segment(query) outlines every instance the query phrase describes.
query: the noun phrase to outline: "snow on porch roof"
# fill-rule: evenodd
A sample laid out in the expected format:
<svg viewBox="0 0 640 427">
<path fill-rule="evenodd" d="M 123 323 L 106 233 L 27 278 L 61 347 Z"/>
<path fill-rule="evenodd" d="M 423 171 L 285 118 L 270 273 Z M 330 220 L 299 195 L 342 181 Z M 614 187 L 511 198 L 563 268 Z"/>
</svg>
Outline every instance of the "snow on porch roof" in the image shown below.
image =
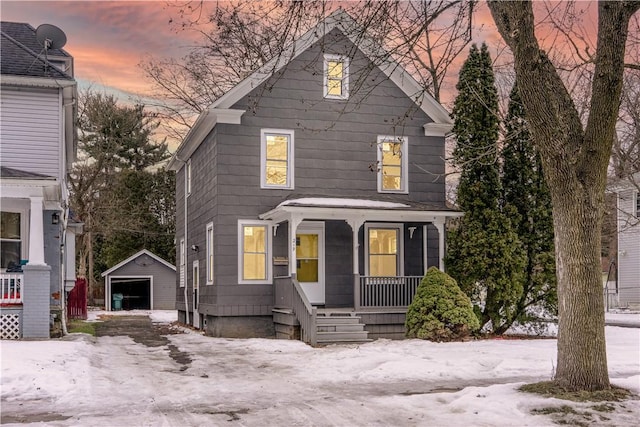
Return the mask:
<svg viewBox="0 0 640 427">
<path fill-rule="evenodd" d="M 275 208 L 260 215 L 260 219 L 272 220 L 278 222 L 286 221 L 294 217 L 302 219 L 339 219 L 343 220 L 358 219 L 369 221 L 428 221 L 443 220 L 447 217 L 456 217 L 461 216 L 462 212 L 451 210 L 445 207 L 437 207 L 417 202 L 407 202 L 403 203 L 380 200 L 366 199 L 320 197 L 303 197 L 301 198 L 285 200 Z"/>
<path fill-rule="evenodd" d="M 382 209 L 403 208 L 409 208 L 409 205 L 401 203 L 362 199 L 322 198 L 309 198 L 303 198 L 287 200 L 279 204 L 278 207 L 285 206 L 296 206 L 319 207 L 333 207 L 356 208 L 378 208 Z"/>
</svg>

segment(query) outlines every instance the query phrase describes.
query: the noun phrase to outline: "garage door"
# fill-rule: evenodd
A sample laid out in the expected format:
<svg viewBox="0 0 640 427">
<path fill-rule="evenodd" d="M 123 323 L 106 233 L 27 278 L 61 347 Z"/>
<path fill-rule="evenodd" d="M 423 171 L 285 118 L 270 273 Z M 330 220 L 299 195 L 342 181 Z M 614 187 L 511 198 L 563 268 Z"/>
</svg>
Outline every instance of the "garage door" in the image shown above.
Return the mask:
<svg viewBox="0 0 640 427">
<path fill-rule="evenodd" d="M 151 280 L 148 278 L 111 278 L 111 301 L 113 301 L 113 294 L 122 294 L 122 310 L 131 310 L 140 309 L 147 310 L 151 309 Z"/>
</svg>

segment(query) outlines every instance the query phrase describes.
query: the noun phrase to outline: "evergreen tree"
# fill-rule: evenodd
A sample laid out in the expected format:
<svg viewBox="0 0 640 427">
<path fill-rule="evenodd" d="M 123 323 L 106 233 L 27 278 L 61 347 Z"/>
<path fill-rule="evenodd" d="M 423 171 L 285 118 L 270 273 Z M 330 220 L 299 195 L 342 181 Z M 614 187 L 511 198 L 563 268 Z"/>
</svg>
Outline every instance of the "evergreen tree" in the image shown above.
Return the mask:
<svg viewBox="0 0 640 427">
<path fill-rule="evenodd" d="M 456 279 L 462 290 L 471 297 L 482 326 L 490 325 L 493 333 L 501 333 L 505 331 L 523 291 L 523 273 L 526 261 L 522 246 L 509 218 L 501 209 L 500 169 L 498 159 L 498 138 L 499 132 L 498 99 L 488 47 L 484 43 L 480 50 L 474 44 L 461 70 L 457 86 L 458 92 L 453 111 L 454 125 L 453 129 L 457 144 L 453 154 L 454 164 L 461 169 L 457 198 L 458 207 L 465 213 L 449 235 L 448 254 L 445 261 L 449 274 Z"/>
<path fill-rule="evenodd" d="M 510 96 L 507 119 L 505 123 L 506 135 L 502 151 L 502 182 L 504 211 L 509 211 L 516 230 L 526 252 L 527 260 L 523 285 L 523 292 L 516 306 L 517 320 L 524 321 L 528 320 L 527 309 L 532 306 L 544 307 L 549 313 L 556 314 L 557 308 L 553 223 L 550 193 L 544 178 L 539 154 L 535 151 L 518 91 L 517 84 L 513 86 Z"/>
<path fill-rule="evenodd" d="M 174 257 L 172 247 L 175 218 L 173 196 L 173 173 L 162 170 L 155 172 L 148 171 L 169 157 L 166 144 L 153 141 L 152 135 L 157 126 L 153 116 L 146 113 L 142 105 L 130 106 L 119 105 L 114 97 L 88 91 L 80 95 L 79 104 L 79 144 L 80 159 L 74 166 L 70 174 L 71 207 L 79 219 L 84 222 L 84 233 L 78 241 L 78 273 L 89 280 L 90 302 L 99 292 L 100 273 L 140 249 L 147 248 L 172 261 Z"/>
</svg>

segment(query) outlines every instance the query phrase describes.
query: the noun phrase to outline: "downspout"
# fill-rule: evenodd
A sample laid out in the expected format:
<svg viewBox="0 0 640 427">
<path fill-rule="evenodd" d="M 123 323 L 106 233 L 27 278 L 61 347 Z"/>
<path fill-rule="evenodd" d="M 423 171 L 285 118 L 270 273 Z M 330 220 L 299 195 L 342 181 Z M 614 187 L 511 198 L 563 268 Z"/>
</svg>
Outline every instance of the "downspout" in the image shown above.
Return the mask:
<svg viewBox="0 0 640 427">
<path fill-rule="evenodd" d="M 66 285 L 66 247 L 67 231 L 69 215 L 69 210 L 67 202 L 64 200 L 64 206 L 62 213 L 62 232 L 60 258 L 60 275 L 61 315 L 62 332 L 64 336 L 68 334 L 67 325 L 66 300 L 67 302 Z"/>
<path fill-rule="evenodd" d="M 187 263 L 188 253 L 188 238 L 187 201 L 188 180 L 187 171 L 187 166 L 186 162 L 183 162 L 184 176 L 184 197 L 183 195 L 184 203 L 184 249 L 183 247 L 184 255 L 184 266 L 180 266 L 184 269 L 184 290 L 185 312 L 185 318 L 187 326 L 190 324 L 190 319 L 188 307 L 188 293 L 187 289 L 188 287 L 187 283 L 188 283 Z"/>
</svg>

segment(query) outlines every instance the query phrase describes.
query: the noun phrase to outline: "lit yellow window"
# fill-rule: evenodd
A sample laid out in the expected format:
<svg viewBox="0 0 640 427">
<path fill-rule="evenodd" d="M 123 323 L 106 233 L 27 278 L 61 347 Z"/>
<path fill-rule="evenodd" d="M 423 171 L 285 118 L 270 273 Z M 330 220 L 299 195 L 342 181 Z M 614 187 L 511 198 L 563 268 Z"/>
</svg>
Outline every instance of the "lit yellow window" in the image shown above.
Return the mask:
<svg viewBox="0 0 640 427">
<path fill-rule="evenodd" d="M 243 275 L 242 280 L 267 280 L 267 274 L 266 263 L 267 261 L 267 253 L 266 236 L 267 230 L 266 226 L 244 225 L 243 228 Z"/>
<path fill-rule="evenodd" d="M 399 143 L 384 142 L 382 149 L 382 185 L 384 190 L 402 190 L 402 160 L 401 151 L 402 145 Z"/>
<path fill-rule="evenodd" d="M 324 64 L 325 81 L 324 96 L 331 98 L 347 99 L 348 95 L 348 58 L 335 55 L 325 55 Z"/>
<path fill-rule="evenodd" d="M 334 96 L 343 96 L 343 74 L 344 76 L 343 64 L 342 62 L 334 61 L 328 61 L 327 66 L 327 94 Z"/>
<path fill-rule="evenodd" d="M 288 168 L 289 146 L 289 135 L 278 135 L 266 134 L 266 168 L 265 179 L 267 185 L 286 186 L 288 185 Z"/>
<path fill-rule="evenodd" d="M 398 229 L 374 229 L 372 228 L 368 230 L 369 252 L 369 275 L 378 277 L 383 276 L 389 276 L 393 277 L 397 276 L 398 270 Z"/>
</svg>

